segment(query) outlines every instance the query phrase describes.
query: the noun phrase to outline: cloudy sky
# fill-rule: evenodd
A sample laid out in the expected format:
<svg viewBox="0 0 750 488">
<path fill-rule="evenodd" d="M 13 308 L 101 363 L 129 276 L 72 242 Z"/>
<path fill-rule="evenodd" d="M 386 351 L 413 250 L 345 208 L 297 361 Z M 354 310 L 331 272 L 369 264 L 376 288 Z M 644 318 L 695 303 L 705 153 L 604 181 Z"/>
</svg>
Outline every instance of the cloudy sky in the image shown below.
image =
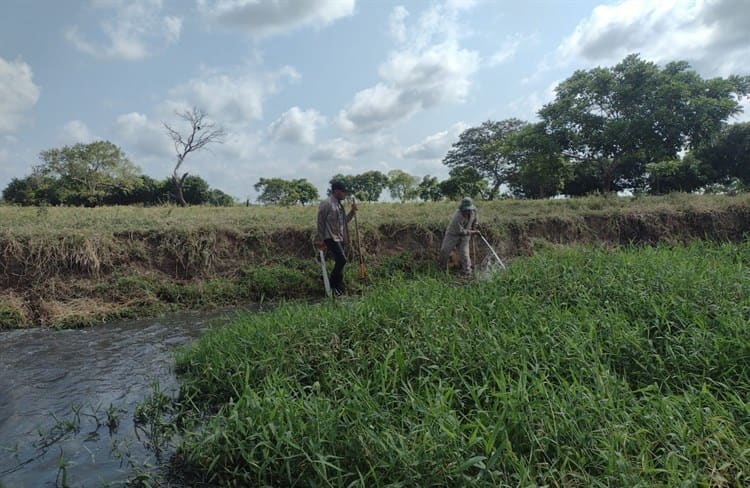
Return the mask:
<svg viewBox="0 0 750 488">
<path fill-rule="evenodd" d="M 13 178 L 27 176 L 45 149 L 104 139 L 117 144 L 144 173 L 159 179 L 170 175 L 175 161 L 174 149 L 162 123 L 181 128 L 176 113 L 198 106 L 227 133 L 224 143 L 190 155 L 183 168 L 239 199 L 256 198 L 253 186 L 261 177 L 306 178 L 324 192 L 328 180 L 336 173 L 355 174 L 371 170 L 401 169 L 417 176 L 448 176 L 441 159 L 464 128 L 512 117 L 533 122 L 540 107 L 553 99 L 554 87 L 578 69 L 614 65 L 631 52 L 658 63 L 685 59 L 704 77 L 750 74 L 750 0 L 64 0 L 0 0 L 0 190 Z M 746 112 L 738 120 L 750 120 L 750 108 L 745 101 Z"/>
</svg>

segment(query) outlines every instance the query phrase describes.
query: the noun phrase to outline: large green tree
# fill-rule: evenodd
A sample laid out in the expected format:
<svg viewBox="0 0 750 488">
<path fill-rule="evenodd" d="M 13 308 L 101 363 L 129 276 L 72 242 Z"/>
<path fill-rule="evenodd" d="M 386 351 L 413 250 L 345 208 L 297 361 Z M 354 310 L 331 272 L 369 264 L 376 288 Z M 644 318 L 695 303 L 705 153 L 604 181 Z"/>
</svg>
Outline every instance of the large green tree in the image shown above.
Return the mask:
<svg viewBox="0 0 750 488">
<path fill-rule="evenodd" d="M 682 158 L 646 164 L 646 169 L 648 176 L 648 192 L 657 195 L 673 192 L 692 192 L 712 182 L 708 175 L 712 172 L 706 165 L 696 158 L 693 152 L 689 152 Z"/>
<path fill-rule="evenodd" d="M 403 202 L 417 198 L 418 194 L 417 185 L 419 182 L 419 178 L 399 169 L 395 169 L 388 172 L 388 186 L 391 197 L 396 200 Z"/>
<path fill-rule="evenodd" d="M 42 163 L 34 168 L 34 174 L 58 180 L 62 203 L 73 205 L 95 206 L 103 204 L 106 196 L 115 189 L 127 189 L 136 186 L 140 168 L 129 161 L 121 149 L 109 141 L 97 141 L 89 144 L 80 143 L 73 146 L 65 146 L 59 149 L 51 149 L 41 152 L 40 156 Z"/>
<path fill-rule="evenodd" d="M 598 68 L 577 71 L 557 87 L 555 100 L 543 107 L 539 113 L 548 130 L 559 142 L 566 156 L 573 162 L 585 165 L 587 174 L 591 168 L 597 173 L 599 191 L 606 193 L 626 187 L 639 187 L 645 184 L 646 164 L 675 159 L 680 151 L 697 146 L 712 138 L 720 129 L 728 117 L 742 110 L 737 98 L 748 94 L 750 78 L 734 76 L 704 80 L 683 61 L 669 63 L 663 68 L 632 54 L 612 68 Z"/>
<path fill-rule="evenodd" d="M 508 181 L 512 195 L 527 198 L 544 198 L 556 195 L 562 191 L 566 182 L 572 177 L 570 163 L 562 156 L 561 149 L 555 140 L 545 131 L 544 126 L 540 124 L 528 124 L 506 138 L 499 149 L 504 152 L 511 165 L 508 171 Z"/>
<path fill-rule="evenodd" d="M 475 168 L 468 166 L 459 166 L 452 168 L 449 172 L 449 178 L 439 183 L 440 192 L 446 197 L 452 200 L 457 200 L 463 197 L 468 196 L 474 198 L 480 197 L 486 198 L 490 192 L 488 183 Z"/>
<path fill-rule="evenodd" d="M 500 149 L 507 138 L 521 129 L 526 123 L 518 119 L 513 118 L 500 121 L 486 121 L 479 126 L 470 128 L 461 133 L 458 141 L 454 143 L 443 160 L 444 164 L 452 168 L 464 167 L 473 169 L 483 178 L 487 179 L 490 185 L 487 197 L 491 199 L 498 195 L 501 186 L 507 182 L 509 168 L 512 166 L 512 161 L 508 159 L 508 155 Z"/>
<path fill-rule="evenodd" d="M 711 172 L 712 182 L 723 184 L 734 178 L 738 179 L 746 186 L 750 186 L 750 121 L 726 126 L 716 138 L 695 150 L 695 157 L 709 167 Z"/>
<path fill-rule="evenodd" d="M 261 178 L 253 187 L 261 193 L 256 200 L 261 203 L 287 206 L 300 204 L 305 205 L 318 200 L 319 196 L 317 188 L 305 179 L 286 180 L 279 178 Z"/>
<path fill-rule="evenodd" d="M 373 170 L 357 175 L 350 175 L 336 174 L 329 182 L 340 181 L 344 183 L 349 190 L 349 194 L 355 196 L 361 200 L 372 201 L 378 201 L 382 192 L 388 185 L 388 176 L 377 170 Z"/>
<path fill-rule="evenodd" d="M 419 198 L 424 201 L 440 201 L 443 197 L 438 178 L 430 175 L 425 175 L 422 180 L 418 185 L 417 190 Z"/>
</svg>

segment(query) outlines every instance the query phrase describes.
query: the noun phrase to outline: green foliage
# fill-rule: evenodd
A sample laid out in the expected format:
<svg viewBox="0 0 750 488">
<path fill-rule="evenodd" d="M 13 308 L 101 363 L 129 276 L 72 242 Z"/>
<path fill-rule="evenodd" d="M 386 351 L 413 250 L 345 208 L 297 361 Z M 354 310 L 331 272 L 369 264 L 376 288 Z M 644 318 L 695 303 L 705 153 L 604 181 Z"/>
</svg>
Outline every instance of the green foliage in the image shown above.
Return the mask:
<svg viewBox="0 0 750 488">
<path fill-rule="evenodd" d="M 235 199 L 231 196 L 218 189 L 210 189 L 208 193 L 208 203 L 213 206 L 226 207 L 235 205 Z"/>
<path fill-rule="evenodd" d="M 279 178 L 261 178 L 254 186 L 255 190 L 261 193 L 257 199 L 260 203 L 286 206 L 295 205 L 304 205 L 314 203 L 320 198 L 317 190 L 310 182 L 305 179 L 286 180 Z"/>
<path fill-rule="evenodd" d="M 443 197 L 438 178 L 426 175 L 419 184 L 417 188 L 418 195 L 420 199 L 426 202 L 429 201 L 440 201 Z"/>
<path fill-rule="evenodd" d="M 114 188 L 133 188 L 140 169 L 127 159 L 120 148 L 108 141 L 97 141 L 89 144 L 80 143 L 73 146 L 65 146 L 60 149 L 50 149 L 42 152 L 40 156 L 43 162 L 33 170 L 36 174 L 60 180 L 67 191 L 62 203 L 72 205 L 97 206 L 102 204 L 107 194 Z"/>
<path fill-rule="evenodd" d="M 16 307 L 9 303 L 0 302 L 0 330 L 7 329 L 13 329 L 23 327 L 28 325 L 27 321 L 21 311 Z"/>
<path fill-rule="evenodd" d="M 507 177 L 511 192 L 516 196 L 530 198 L 544 198 L 556 195 L 563 190 L 565 183 L 572 178 L 572 169 L 570 163 L 561 155 L 561 149 L 555 140 L 546 133 L 542 124 L 529 124 L 521 128 L 516 132 L 507 136 L 500 149 L 505 152 L 507 158 L 512 164 Z"/>
<path fill-rule="evenodd" d="M 388 177 L 380 171 L 369 171 L 364 173 L 356 175 L 348 175 L 338 174 L 331 178 L 330 182 L 337 181 L 341 181 L 347 186 L 350 194 L 355 195 L 359 200 L 377 202 L 382 192 L 388 185 Z"/>
<path fill-rule="evenodd" d="M 40 156 L 43 162 L 35 168 L 32 174 L 24 178 L 14 178 L 3 191 L 3 199 L 8 203 L 23 205 L 60 205 L 92 207 L 106 205 L 156 205 L 176 200 L 172 177 L 160 181 L 138 173 L 138 168 L 128 160 L 118 147 L 107 141 L 99 141 L 89 144 L 81 144 L 43 151 Z M 210 189 L 208 183 L 198 176 L 186 176 L 183 184 L 184 196 L 187 203 L 198 205 L 208 203 L 217 206 L 230 206 L 234 204 L 233 198 L 217 189 Z"/>
<path fill-rule="evenodd" d="M 712 182 L 722 183 L 734 178 L 739 179 L 746 186 L 750 185 L 750 122 L 732 124 L 723 128 L 715 139 L 703 145 L 694 151 L 696 157 L 709 166 L 713 174 Z"/>
<path fill-rule="evenodd" d="M 439 183 L 439 188 L 442 195 L 452 200 L 457 200 L 465 196 L 476 198 L 480 196 L 489 196 L 490 192 L 487 181 L 482 176 L 475 168 L 468 166 L 455 166 L 449 172 L 449 178 Z"/>
<path fill-rule="evenodd" d="M 179 403 L 196 422 L 185 424 L 174 461 L 190 481 L 230 486 L 288 486 L 303 480 L 306 486 L 558 486 L 563 479 L 576 486 L 679 486 L 687 481 L 698 486 L 726 483 L 744 486 L 750 482 L 750 442 L 747 435 L 750 377 L 748 329 L 750 245 L 700 243 L 686 248 L 645 248 L 614 251 L 590 248 L 553 250 L 514 263 L 508 271 L 487 282 L 457 285 L 435 276 L 408 283 L 396 280 L 357 301 L 331 304 L 288 304 L 268 313 L 241 316 L 232 326 L 212 330 L 175 358 L 181 382 Z"/>
<path fill-rule="evenodd" d="M 692 192 L 706 185 L 709 179 L 706 175 L 705 165 L 702 162 L 695 158 L 694 153 L 688 153 L 681 159 L 677 159 L 647 164 L 645 168 L 648 173 L 649 192 L 652 194 L 664 194 L 676 191 L 685 192 Z"/>
<path fill-rule="evenodd" d="M 502 184 L 507 183 L 507 170 L 513 162 L 503 148 L 507 138 L 521 129 L 526 123 L 518 119 L 513 118 L 500 121 L 486 121 L 478 127 L 473 127 L 466 130 L 459 136 L 459 141 L 453 144 L 442 163 L 452 168 L 466 168 L 475 170 L 481 177 L 489 180 L 491 185 L 487 198 L 492 199 L 497 195 Z"/>
<path fill-rule="evenodd" d="M 726 119 L 742 110 L 736 97 L 748 94 L 748 78 L 733 77 L 704 80 L 684 62 L 673 62 L 660 69 L 656 64 L 642 60 L 636 55 L 630 55 L 614 67 L 577 71 L 557 87 L 555 100 L 543 107 L 540 113 L 549 133 L 558 140 L 566 156 L 595 170 L 599 181 L 598 189 L 605 193 L 628 187 L 639 186 L 644 176 L 646 164 L 675 159 L 680 151 L 710 140 L 719 130 Z"/>
<path fill-rule="evenodd" d="M 414 200 L 417 196 L 417 189 L 416 187 L 419 182 L 418 178 L 406 172 L 397 169 L 389 171 L 388 176 L 388 187 L 392 198 L 401 201 L 402 203 L 408 200 Z"/>
</svg>

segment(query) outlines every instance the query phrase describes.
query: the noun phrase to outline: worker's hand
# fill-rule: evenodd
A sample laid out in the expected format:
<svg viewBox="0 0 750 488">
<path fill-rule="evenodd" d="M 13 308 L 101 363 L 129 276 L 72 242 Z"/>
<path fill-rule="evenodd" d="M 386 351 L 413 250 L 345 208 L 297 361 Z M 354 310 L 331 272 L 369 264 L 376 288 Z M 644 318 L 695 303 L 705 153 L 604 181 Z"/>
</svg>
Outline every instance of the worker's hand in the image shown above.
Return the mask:
<svg viewBox="0 0 750 488">
<path fill-rule="evenodd" d="M 326 250 L 326 246 L 324 241 L 320 240 L 318 242 L 317 240 L 317 245 L 318 249 L 324 251 Z"/>
<path fill-rule="evenodd" d="M 469 232 L 471 233 L 469 234 L 475 234 L 473 235 L 479 234 L 479 230 L 475 229 L 471 229 Z"/>
<path fill-rule="evenodd" d="M 351 207 L 351 211 L 356 213 L 358 211 L 358 207 L 356 201 L 353 201 Z"/>
</svg>

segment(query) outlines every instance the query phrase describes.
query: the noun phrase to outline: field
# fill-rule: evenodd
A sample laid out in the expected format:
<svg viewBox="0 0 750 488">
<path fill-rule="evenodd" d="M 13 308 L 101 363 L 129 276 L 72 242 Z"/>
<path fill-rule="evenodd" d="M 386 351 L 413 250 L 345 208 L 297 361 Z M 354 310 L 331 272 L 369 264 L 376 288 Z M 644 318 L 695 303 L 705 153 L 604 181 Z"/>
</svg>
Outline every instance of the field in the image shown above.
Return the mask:
<svg viewBox="0 0 750 488">
<path fill-rule="evenodd" d="M 628 247 L 614 250 L 590 246 L 553 249 L 515 260 L 508 270 L 489 280 L 460 285 L 442 272 L 410 281 L 397 277 L 360 299 L 331 304 L 287 304 L 267 313 L 239 316 L 233 324 L 216 329 L 176 357 L 183 387 L 177 404 L 180 439 L 172 467 L 191 482 L 238 486 L 746 486 L 750 480 L 750 328 L 750 244 L 696 242 L 688 246 Z"/>
<path fill-rule="evenodd" d="M 194 486 L 747 486 L 750 482 L 750 242 L 750 195 L 724 196 L 671 195 L 659 198 L 595 198 L 529 202 L 510 200 L 479 203 L 480 227 L 508 264 L 508 271 L 465 281 L 435 264 L 440 237 L 456 203 L 362 204 L 359 220 L 368 280 L 360 284 L 355 265 L 346 267 L 353 294 L 335 302 L 323 301 L 314 248 L 315 208 L 238 207 L 234 208 L 0 208 L 0 264 L 3 270 L 0 292 L 0 328 L 38 325 L 75 328 L 127 316 L 158 314 L 168 310 L 275 302 L 266 313 L 240 314 L 176 356 L 182 394 L 175 400 L 156 393 L 137 411 L 137 421 L 151 425 L 155 443 L 171 445 L 170 472 L 175 481 Z M 487 250 L 474 246 L 476 262 Z"/>
<path fill-rule="evenodd" d="M 31 326 L 78 327 L 100 324 L 123 317 L 154 316 L 171 310 L 240 306 L 273 300 L 320 298 L 322 293 L 315 257 L 315 207 L 273 207 L 259 206 L 224 208 L 188 207 L 23 208 L 0 205 L 0 329 Z M 686 243 L 696 240 L 741 241 L 750 228 L 750 193 L 731 196 L 675 194 L 663 197 L 601 197 L 539 201 L 504 200 L 479 203 L 480 229 L 507 261 L 546 249 L 573 244 L 601 244 L 608 245 Z M 456 206 L 455 202 L 362 204 L 358 219 L 363 256 L 367 264 L 368 287 L 398 271 L 414 276 L 434 266 L 443 231 Z M 361 291 L 354 267 L 347 268 L 354 293 Z M 486 251 L 481 242 L 471 249 L 479 261 Z"/>
</svg>

